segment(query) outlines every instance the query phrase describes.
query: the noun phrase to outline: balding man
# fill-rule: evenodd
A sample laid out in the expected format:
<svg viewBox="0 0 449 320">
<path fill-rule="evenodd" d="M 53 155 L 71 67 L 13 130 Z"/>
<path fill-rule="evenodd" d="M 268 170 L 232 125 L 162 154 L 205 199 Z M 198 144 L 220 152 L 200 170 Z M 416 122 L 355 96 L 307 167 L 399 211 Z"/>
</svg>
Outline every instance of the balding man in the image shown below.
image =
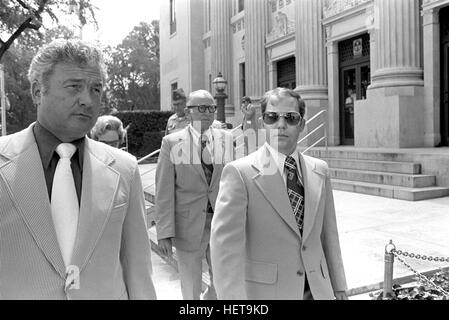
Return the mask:
<svg viewBox="0 0 449 320">
<path fill-rule="evenodd" d="M 185 111 L 191 122 L 186 128 L 168 135 L 163 138 L 156 174 L 156 224 L 158 243 L 163 253 L 169 256 L 172 254 L 172 246 L 176 246 L 183 299 L 189 300 L 199 300 L 202 289 L 202 260 L 205 255 L 208 263 L 212 285 L 212 276 L 209 245 L 210 227 L 219 187 L 220 177 L 224 164 L 232 160 L 233 154 L 232 136 L 230 132 L 212 126 L 216 110 L 216 106 L 212 96 L 207 90 L 198 90 L 190 94 Z M 216 299 L 215 290 L 211 284 L 203 295 L 203 299 Z"/>
</svg>

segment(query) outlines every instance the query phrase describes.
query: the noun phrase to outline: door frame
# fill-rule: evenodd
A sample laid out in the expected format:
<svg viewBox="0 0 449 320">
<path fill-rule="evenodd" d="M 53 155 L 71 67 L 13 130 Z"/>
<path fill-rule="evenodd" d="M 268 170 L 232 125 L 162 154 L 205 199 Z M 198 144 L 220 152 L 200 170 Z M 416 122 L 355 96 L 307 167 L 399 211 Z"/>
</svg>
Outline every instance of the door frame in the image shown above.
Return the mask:
<svg viewBox="0 0 449 320">
<path fill-rule="evenodd" d="M 348 64 L 339 68 L 339 110 L 340 118 L 339 116 L 340 128 L 340 140 L 342 145 L 354 145 L 354 138 L 345 138 L 345 113 L 344 109 L 345 105 L 344 78 L 344 72 L 355 68 L 355 79 L 356 99 L 360 101 L 362 94 L 362 88 L 361 71 L 362 67 L 366 67 L 370 68 L 370 62 L 369 60 L 365 62 L 360 62 L 352 64 Z"/>
</svg>

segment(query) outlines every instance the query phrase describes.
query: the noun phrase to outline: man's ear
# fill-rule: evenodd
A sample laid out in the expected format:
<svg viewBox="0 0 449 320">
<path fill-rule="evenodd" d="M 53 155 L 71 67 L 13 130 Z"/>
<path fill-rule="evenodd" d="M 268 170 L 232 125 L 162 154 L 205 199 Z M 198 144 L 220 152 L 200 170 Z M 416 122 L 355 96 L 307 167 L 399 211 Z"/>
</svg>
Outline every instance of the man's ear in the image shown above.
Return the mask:
<svg viewBox="0 0 449 320">
<path fill-rule="evenodd" d="M 303 131 L 305 127 L 306 121 L 304 118 L 301 118 L 300 127 L 300 132 L 301 132 Z"/>
<path fill-rule="evenodd" d="M 34 81 L 31 85 L 31 89 L 32 99 L 35 105 L 37 105 L 39 104 L 42 92 L 42 88 L 41 84 L 37 81 Z"/>
</svg>

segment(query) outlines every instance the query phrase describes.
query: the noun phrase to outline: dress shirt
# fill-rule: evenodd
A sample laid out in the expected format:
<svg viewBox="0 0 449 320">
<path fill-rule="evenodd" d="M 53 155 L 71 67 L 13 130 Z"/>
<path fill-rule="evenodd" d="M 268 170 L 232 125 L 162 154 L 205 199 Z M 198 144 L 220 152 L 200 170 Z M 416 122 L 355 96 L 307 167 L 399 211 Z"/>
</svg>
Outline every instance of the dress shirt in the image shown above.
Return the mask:
<svg viewBox="0 0 449 320">
<path fill-rule="evenodd" d="M 285 170 L 285 161 L 287 157 L 286 155 L 276 150 L 266 142 L 265 143 L 265 144 L 269 151 L 271 156 L 275 162 L 278 169 L 282 177 L 285 184 L 286 187 L 287 185 L 287 178 Z M 297 169 L 298 178 L 302 185 L 304 186 L 301 169 L 301 164 L 300 164 L 298 152 L 295 150 L 290 156 L 294 159 L 296 163 Z"/>
<path fill-rule="evenodd" d="M 212 165 L 214 162 L 214 137 L 212 133 L 213 128 L 212 126 L 210 127 L 202 134 L 199 132 L 190 124 L 188 128 L 192 137 L 193 141 L 197 142 L 201 141 L 200 140 L 201 135 L 206 135 L 207 139 L 206 147 L 209 152 L 211 159 Z M 199 151 L 201 147 L 201 146 L 199 143 L 198 148 Z"/>
<path fill-rule="evenodd" d="M 35 137 L 43 167 L 50 202 L 51 202 L 52 186 L 56 167 L 59 160 L 59 156 L 55 151 L 57 146 L 62 142 L 55 136 L 38 122 L 36 122 L 33 128 L 33 133 Z M 79 204 L 81 199 L 83 165 L 84 145 L 84 137 L 71 142 L 69 142 L 77 147 L 77 150 L 71 159 L 71 166 L 75 184 Z"/>
</svg>

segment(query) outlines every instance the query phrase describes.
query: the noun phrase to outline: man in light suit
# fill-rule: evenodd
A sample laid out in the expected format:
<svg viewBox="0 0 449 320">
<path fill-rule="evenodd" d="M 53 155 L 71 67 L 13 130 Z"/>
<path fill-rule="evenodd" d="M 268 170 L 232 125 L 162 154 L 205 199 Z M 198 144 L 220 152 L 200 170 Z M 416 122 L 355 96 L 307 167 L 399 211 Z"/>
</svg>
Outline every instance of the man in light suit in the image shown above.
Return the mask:
<svg viewBox="0 0 449 320">
<path fill-rule="evenodd" d="M 219 299 L 346 299 L 346 282 L 340 249 L 334 204 L 327 164 L 323 161 L 300 154 L 296 148 L 299 135 L 304 127 L 305 104 L 298 94 L 291 89 L 277 88 L 266 93 L 261 103 L 264 125 L 267 136 L 267 142 L 255 152 L 226 165 L 223 171 L 212 224 L 211 237 L 211 255 L 214 274 L 214 281 Z"/>
<path fill-rule="evenodd" d="M 102 93 L 106 75 L 106 70 L 100 50 L 83 42 L 82 41 L 55 41 L 42 48 L 34 58 L 29 71 L 32 98 L 37 107 L 37 121 L 21 132 L 0 138 L 0 296 L 5 299 L 155 299 L 156 295 L 151 276 L 152 269 L 149 243 L 144 214 L 144 200 L 139 171 L 135 158 L 127 153 L 90 139 L 85 136 L 95 123 L 100 111 Z M 65 168 L 67 174 L 60 176 L 61 168 Z M 73 156 L 65 154 L 68 149 Z"/>
<path fill-rule="evenodd" d="M 212 279 L 209 250 L 210 226 L 214 210 L 221 174 L 224 164 L 232 159 L 233 155 L 232 137 L 231 133 L 225 130 L 212 127 L 216 108 L 213 97 L 205 90 L 198 90 L 190 94 L 187 104 L 186 112 L 191 120 L 191 124 L 180 131 L 168 135 L 163 138 L 156 173 L 156 196 L 155 203 L 157 236 L 159 245 L 163 253 L 169 256 L 172 254 L 172 246 L 176 247 L 183 299 L 190 300 L 199 299 L 202 291 L 202 260 L 205 255 L 209 266 L 209 273 Z M 214 287 L 207 287 L 202 299 L 216 299 Z"/>
</svg>

